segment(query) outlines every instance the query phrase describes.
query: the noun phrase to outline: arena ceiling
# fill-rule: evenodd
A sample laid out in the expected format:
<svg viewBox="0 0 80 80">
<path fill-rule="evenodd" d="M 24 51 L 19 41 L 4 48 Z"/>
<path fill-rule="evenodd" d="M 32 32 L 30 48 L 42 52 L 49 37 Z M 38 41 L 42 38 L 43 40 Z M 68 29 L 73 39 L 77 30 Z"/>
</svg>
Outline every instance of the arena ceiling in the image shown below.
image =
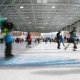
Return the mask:
<svg viewBox="0 0 80 80">
<path fill-rule="evenodd" d="M 9 20 L 9 21 L 13 22 L 15 26 L 18 29 L 16 30 L 23 31 L 32 31 L 47 32 L 56 31 L 60 30 L 60 29 L 72 24 L 77 21 L 80 20 L 80 0 L 0 0 L 0 15 L 4 17 L 4 18 Z"/>
</svg>

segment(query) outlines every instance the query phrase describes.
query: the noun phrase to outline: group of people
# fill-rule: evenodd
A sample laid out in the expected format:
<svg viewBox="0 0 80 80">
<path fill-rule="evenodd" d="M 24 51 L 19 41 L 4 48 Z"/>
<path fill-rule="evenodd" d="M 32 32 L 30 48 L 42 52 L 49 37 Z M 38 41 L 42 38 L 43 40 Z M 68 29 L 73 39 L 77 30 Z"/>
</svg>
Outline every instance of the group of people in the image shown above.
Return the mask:
<svg viewBox="0 0 80 80">
<path fill-rule="evenodd" d="M 57 36 L 56 34 L 57 43 L 57 45 L 58 43 L 57 48 L 60 49 L 60 44 L 62 41 L 64 48 L 65 46 L 65 51 L 67 49 L 71 42 L 72 44 L 73 42 L 73 51 L 76 51 L 77 47 L 78 38 L 77 34 L 77 30 L 76 27 L 73 27 L 73 29 L 70 33 L 70 37 L 68 41 L 69 44 L 66 46 L 64 44 L 64 38 L 63 38 L 61 34 L 60 36 L 61 31 L 58 31 Z"/>
<path fill-rule="evenodd" d="M 1 26 L 1 32 L 4 38 L 3 37 L 5 44 L 5 58 L 13 57 L 12 50 L 12 44 L 13 40 L 11 34 L 11 32 L 14 26 L 13 27 L 13 23 L 6 20 L 3 20 Z M 31 36 L 29 32 L 28 33 L 26 39 L 27 43 L 28 41 L 28 45 L 30 48 L 31 40 Z"/>
<path fill-rule="evenodd" d="M 9 31 L 6 31 L 6 35 L 4 36 L 5 46 L 5 58 L 13 57 L 12 52 L 12 41 L 13 41 L 12 37 L 10 33 L 12 31 L 7 30 Z M 26 40 L 28 44 L 27 44 L 30 48 L 31 46 L 30 47 L 31 43 L 31 36 L 29 32 L 28 33 L 26 39 Z"/>
<path fill-rule="evenodd" d="M 57 48 L 60 49 L 60 43 L 62 42 L 66 50 L 70 44 L 71 43 L 73 43 L 74 44 L 73 49 L 73 51 L 76 51 L 77 47 L 77 42 L 78 36 L 76 34 L 76 28 L 74 27 L 72 31 L 70 33 L 69 43 L 66 47 L 64 44 L 64 38 L 63 38 L 61 34 L 60 36 L 61 31 L 58 31 L 56 38 L 57 40 L 57 45 L 58 43 Z M 11 29 L 6 29 L 6 34 L 4 35 L 5 47 L 5 56 L 6 58 L 11 57 L 13 56 L 11 50 L 12 52 L 12 42 L 13 40 L 11 34 L 10 35 Z M 26 37 L 26 40 L 28 44 L 26 44 L 30 47 L 28 48 L 31 48 L 31 40 L 32 42 L 31 36 L 29 31 Z M 9 26 L 14 26 L 11 24 L 9 24 Z M 4 30 L 5 32 L 5 29 Z"/>
</svg>

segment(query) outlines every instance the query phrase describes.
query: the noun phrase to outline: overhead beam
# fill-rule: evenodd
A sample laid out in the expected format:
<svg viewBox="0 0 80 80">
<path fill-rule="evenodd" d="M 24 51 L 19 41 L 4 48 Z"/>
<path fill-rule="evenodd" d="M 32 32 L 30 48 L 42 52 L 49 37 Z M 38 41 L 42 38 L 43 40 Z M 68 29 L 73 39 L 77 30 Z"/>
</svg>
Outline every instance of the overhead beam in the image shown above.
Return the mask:
<svg viewBox="0 0 80 80">
<path fill-rule="evenodd" d="M 73 7 L 74 6 L 79 7 L 80 5 L 80 3 L 67 3 L 61 2 L 63 3 L 59 2 L 54 2 L 56 3 L 49 3 L 45 4 L 41 3 L 40 4 L 38 3 L 34 3 L 33 6 L 35 5 L 40 6 L 38 5 L 43 6 L 43 5 L 48 6 L 54 6 L 52 5 L 57 6 L 62 6 L 60 5 L 65 6 L 69 6 Z M 21 5 L 31 5 L 31 3 L 24 3 L 26 2 L 23 3 L 22 1 Z M 15 6 L 19 4 L 17 3 L 16 3 L 10 6 Z M 8 4 L 4 4 L 1 6 L 6 6 Z"/>
<path fill-rule="evenodd" d="M 36 15 L 36 13 L 41 14 L 55 14 L 58 15 L 56 14 L 61 15 L 72 15 L 72 13 L 65 13 L 67 14 L 60 12 L 34 12 Z M 33 12 L 21 12 L 20 11 L 21 15 L 25 13 L 27 14 L 28 13 L 33 14 Z M 9 14 L 15 14 L 13 13 L 6 13 Z M 80 13 L 76 14 L 79 15 L 80 15 Z M 74 13 L 74 15 L 75 15 L 75 14 Z"/>
</svg>

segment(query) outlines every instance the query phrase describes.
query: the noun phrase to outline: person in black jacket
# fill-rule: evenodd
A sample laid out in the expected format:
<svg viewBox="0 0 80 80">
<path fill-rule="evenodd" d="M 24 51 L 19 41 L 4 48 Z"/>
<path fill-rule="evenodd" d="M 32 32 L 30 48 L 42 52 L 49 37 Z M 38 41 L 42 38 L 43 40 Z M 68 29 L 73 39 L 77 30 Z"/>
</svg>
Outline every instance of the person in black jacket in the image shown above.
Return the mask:
<svg viewBox="0 0 80 80">
<path fill-rule="evenodd" d="M 60 49 L 60 38 L 61 38 L 60 34 L 61 32 L 59 30 L 56 36 L 58 46 L 57 44 L 57 47 L 58 49 Z"/>
</svg>

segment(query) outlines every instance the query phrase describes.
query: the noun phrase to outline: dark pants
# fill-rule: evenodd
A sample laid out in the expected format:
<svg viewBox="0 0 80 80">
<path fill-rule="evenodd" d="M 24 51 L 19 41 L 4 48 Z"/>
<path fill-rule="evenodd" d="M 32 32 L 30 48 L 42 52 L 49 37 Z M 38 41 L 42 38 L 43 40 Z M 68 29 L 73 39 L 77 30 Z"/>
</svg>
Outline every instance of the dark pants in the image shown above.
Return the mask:
<svg viewBox="0 0 80 80">
<path fill-rule="evenodd" d="M 60 49 L 60 40 L 57 40 L 57 44 L 58 44 L 57 48 Z"/>
<path fill-rule="evenodd" d="M 31 41 L 28 41 L 28 45 L 32 44 L 31 43 Z"/>
<path fill-rule="evenodd" d="M 8 42 L 10 43 L 6 43 L 5 46 L 6 46 L 5 49 L 5 57 L 13 56 L 12 55 L 11 53 L 12 49 L 12 42 Z"/>
<path fill-rule="evenodd" d="M 77 49 L 77 41 L 73 41 L 75 42 L 72 44 L 74 44 L 73 48 L 76 49 Z"/>
</svg>

